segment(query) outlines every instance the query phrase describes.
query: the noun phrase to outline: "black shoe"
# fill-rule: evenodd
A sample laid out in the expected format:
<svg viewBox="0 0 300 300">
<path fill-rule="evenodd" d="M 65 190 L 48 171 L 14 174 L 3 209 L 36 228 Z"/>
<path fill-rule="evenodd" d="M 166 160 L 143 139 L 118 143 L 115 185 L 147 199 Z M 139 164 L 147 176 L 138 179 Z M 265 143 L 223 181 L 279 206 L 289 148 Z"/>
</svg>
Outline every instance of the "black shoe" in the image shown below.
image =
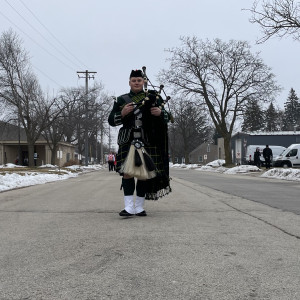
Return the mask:
<svg viewBox="0 0 300 300">
<path fill-rule="evenodd" d="M 136 216 L 147 216 L 146 211 L 145 210 L 141 212 L 136 214 Z"/>
<path fill-rule="evenodd" d="M 124 209 L 125 210 L 123 210 L 118 214 L 121 216 L 130 217 L 128 216 L 133 216 L 133 214 L 131 214 Z"/>
</svg>

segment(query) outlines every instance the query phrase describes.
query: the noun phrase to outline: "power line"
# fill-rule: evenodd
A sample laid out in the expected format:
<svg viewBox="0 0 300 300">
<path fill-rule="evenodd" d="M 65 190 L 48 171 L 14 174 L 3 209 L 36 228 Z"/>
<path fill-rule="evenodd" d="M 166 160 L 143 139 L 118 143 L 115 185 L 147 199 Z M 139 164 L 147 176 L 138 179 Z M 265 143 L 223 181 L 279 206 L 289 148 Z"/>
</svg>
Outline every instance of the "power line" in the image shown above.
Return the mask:
<svg viewBox="0 0 300 300">
<path fill-rule="evenodd" d="M 33 16 L 46 30 L 62 47 L 82 65 L 86 67 L 87 69 L 88 67 L 82 62 L 73 54 L 56 38 L 54 34 L 52 34 L 52 33 L 38 18 L 25 4 L 22 0 L 19 0 L 23 5 Z"/>
<path fill-rule="evenodd" d="M 6 16 L 0 11 L 0 14 L 12 24 L 19 30 L 24 34 L 31 40 L 41 48 L 47 53 L 56 59 L 61 63 L 73 71 L 75 70 L 73 69 L 75 68 L 71 67 L 64 62 L 53 54 L 51 53 L 37 42 L 30 36 L 25 32 L 17 25 Z"/>
<path fill-rule="evenodd" d="M 47 42 L 57 51 L 62 55 L 70 62 L 75 65 L 78 66 L 77 63 L 75 63 L 59 49 L 54 45 L 47 39 L 43 36 L 43 34 L 27 21 L 7 0 L 4 1 L 20 16 L 32 29 L 33 29 Z"/>
<path fill-rule="evenodd" d="M 44 72 L 40 69 L 34 65 L 31 65 L 46 77 L 61 88 L 63 88 L 63 86 L 55 81 L 55 80 L 50 77 Z"/>
</svg>

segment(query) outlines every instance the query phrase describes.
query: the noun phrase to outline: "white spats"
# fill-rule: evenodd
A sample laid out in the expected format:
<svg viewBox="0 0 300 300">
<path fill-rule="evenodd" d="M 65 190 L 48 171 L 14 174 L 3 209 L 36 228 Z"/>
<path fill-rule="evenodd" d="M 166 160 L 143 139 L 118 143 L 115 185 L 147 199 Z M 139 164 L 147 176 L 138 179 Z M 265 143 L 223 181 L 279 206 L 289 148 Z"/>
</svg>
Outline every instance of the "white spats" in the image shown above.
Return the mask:
<svg viewBox="0 0 300 300">
<path fill-rule="evenodd" d="M 135 207 L 135 211 L 136 213 L 140 213 L 140 212 L 144 211 L 144 207 L 143 207 L 144 205 L 145 197 L 142 197 L 136 196 Z"/>
<path fill-rule="evenodd" d="M 127 212 L 131 214 L 135 214 L 136 213 L 135 210 L 134 204 L 133 195 L 129 195 L 131 196 L 124 196 L 125 209 Z"/>
</svg>

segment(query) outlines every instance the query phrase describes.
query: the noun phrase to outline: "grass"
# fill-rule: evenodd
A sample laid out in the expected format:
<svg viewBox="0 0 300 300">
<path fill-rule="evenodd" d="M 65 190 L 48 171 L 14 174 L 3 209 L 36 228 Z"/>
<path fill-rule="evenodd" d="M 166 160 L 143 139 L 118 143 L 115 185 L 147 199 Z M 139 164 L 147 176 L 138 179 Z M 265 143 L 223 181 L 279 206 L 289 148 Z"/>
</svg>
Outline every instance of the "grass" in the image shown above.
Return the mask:
<svg viewBox="0 0 300 300">
<path fill-rule="evenodd" d="M 15 168 L 2 168 L 0 169 L 0 173 L 1 175 L 10 174 L 15 173 L 13 174 L 25 175 L 25 173 L 37 173 L 42 174 L 40 173 L 47 174 L 56 174 L 60 175 L 60 174 L 72 172 L 70 173 L 77 173 L 82 171 L 80 170 L 75 170 L 67 168 L 63 168 L 63 167 L 59 169 L 57 168 L 48 168 L 28 167 L 17 167 Z"/>
</svg>

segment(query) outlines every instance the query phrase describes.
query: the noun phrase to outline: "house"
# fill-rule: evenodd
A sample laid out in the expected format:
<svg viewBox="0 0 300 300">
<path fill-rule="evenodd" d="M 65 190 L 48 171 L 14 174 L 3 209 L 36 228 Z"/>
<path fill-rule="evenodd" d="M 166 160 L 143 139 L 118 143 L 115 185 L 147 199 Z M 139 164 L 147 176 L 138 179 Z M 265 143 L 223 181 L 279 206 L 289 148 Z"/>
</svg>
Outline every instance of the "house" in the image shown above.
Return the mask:
<svg viewBox="0 0 300 300">
<path fill-rule="evenodd" d="M 231 139 L 232 162 L 236 163 L 240 162 L 246 164 L 246 152 L 247 146 L 252 145 L 273 145 L 287 147 L 293 144 L 300 144 L 300 131 L 275 131 L 273 132 L 255 132 L 249 133 L 239 132 L 233 135 Z"/>
<path fill-rule="evenodd" d="M 217 159 L 218 159 L 218 146 L 210 143 L 203 143 L 200 145 L 191 152 L 189 154 L 189 162 L 192 164 L 206 164 Z"/>
<path fill-rule="evenodd" d="M 26 134 L 24 129 L 18 126 L 3 122 L 0 121 L 0 165 L 8 163 L 15 163 L 20 154 L 20 165 L 26 165 L 28 162 L 28 146 Z M 42 137 L 36 141 L 34 150 L 35 152 L 36 165 L 38 166 L 51 163 L 51 152 L 50 148 L 45 139 Z M 58 149 L 62 155 L 62 158 L 56 158 L 55 165 L 63 166 L 67 161 L 75 159 L 75 146 L 69 143 L 63 142 L 59 142 Z"/>
</svg>

